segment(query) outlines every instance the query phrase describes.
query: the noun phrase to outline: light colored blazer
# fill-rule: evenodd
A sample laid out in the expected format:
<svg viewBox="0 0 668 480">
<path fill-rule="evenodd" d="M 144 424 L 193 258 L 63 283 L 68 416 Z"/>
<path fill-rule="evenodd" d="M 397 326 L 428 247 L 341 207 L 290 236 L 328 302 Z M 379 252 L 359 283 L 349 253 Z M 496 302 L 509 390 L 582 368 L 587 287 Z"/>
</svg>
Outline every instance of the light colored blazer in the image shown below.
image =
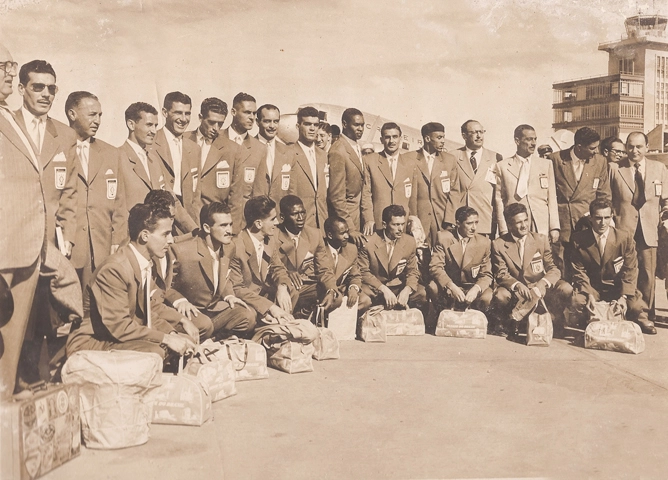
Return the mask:
<svg viewBox="0 0 668 480">
<path fill-rule="evenodd" d="M 525 285 L 534 284 L 544 277 L 553 286 L 561 279 L 561 273 L 553 261 L 551 248 L 548 237 L 534 232 L 528 232 L 524 247 L 523 261 L 520 261 L 519 250 L 513 236 L 509 233 L 503 235 L 492 242 L 492 264 L 495 277 L 498 285 L 510 290 L 516 281 Z"/>
<path fill-rule="evenodd" d="M 458 207 L 467 206 L 474 208 L 479 214 L 479 220 L 478 233 L 491 234 L 493 218 L 493 203 L 495 187 L 497 163 L 501 156 L 483 148 L 482 151 L 480 164 L 474 174 L 471 164 L 466 152 L 466 147 L 462 147 L 453 152 L 457 158 L 458 173 L 460 189 L 460 202 Z"/>
<path fill-rule="evenodd" d="M 360 231 L 363 227 L 360 223 L 362 192 L 364 181 L 364 172 L 363 159 L 360 159 L 348 140 L 342 136 L 332 145 L 328 153 L 328 158 L 330 166 L 330 178 L 328 192 L 330 215 L 337 215 L 346 220 L 351 231 Z"/>
<path fill-rule="evenodd" d="M 430 263 L 429 270 L 432 277 L 441 288 L 445 289 L 451 281 L 457 286 L 469 288 L 478 284 L 481 293 L 492 285 L 491 250 L 491 242 L 488 238 L 477 234 L 469 240 L 465 252 L 462 252 L 462 243 L 448 231 L 443 231 L 438 233 L 438 242 L 435 246 Z"/>
<path fill-rule="evenodd" d="M 298 272 L 302 278 L 316 281 L 322 284 L 327 290 L 336 288 L 336 282 L 334 276 L 334 269 L 333 258 L 325 244 L 320 230 L 312 227 L 305 227 L 300 234 L 300 238 L 296 249 L 292 240 L 283 225 L 279 225 L 278 235 L 279 243 L 279 256 L 288 272 Z"/>
<path fill-rule="evenodd" d="M 327 187 L 329 180 L 329 166 L 326 153 L 315 146 L 316 158 L 317 182 L 317 189 L 313 179 L 309 162 L 299 143 L 288 146 L 290 150 L 288 154 L 292 159 L 293 169 L 288 194 L 295 195 L 303 200 L 306 210 L 306 216 L 305 225 L 319 229 L 324 233 L 324 221 L 328 218 L 327 203 Z"/>
<path fill-rule="evenodd" d="M 415 292 L 418 286 L 419 274 L 416 252 L 416 243 L 413 237 L 404 233 L 396 242 L 391 258 L 388 258 L 387 246 L 382 235 L 382 231 L 378 231 L 371 236 L 365 245 L 359 252 L 359 265 L 363 283 L 376 291 L 384 284 L 396 279 L 400 281 L 402 286 L 408 286 Z"/>
<path fill-rule="evenodd" d="M 275 154 L 271 179 L 267 173 L 266 156 L 264 161 L 260 162 L 258 175 L 253 186 L 253 196 L 267 195 L 279 206 L 281 198 L 288 194 L 292 180 L 294 164 L 293 159 L 288 146 L 275 139 Z"/>
</svg>

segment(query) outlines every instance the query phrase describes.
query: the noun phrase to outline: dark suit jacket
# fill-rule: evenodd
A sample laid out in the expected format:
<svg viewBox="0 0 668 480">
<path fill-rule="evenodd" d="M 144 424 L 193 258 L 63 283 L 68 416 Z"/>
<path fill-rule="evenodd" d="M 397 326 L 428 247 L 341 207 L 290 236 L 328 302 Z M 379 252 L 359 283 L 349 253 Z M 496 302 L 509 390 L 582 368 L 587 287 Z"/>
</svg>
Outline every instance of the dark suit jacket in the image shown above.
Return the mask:
<svg viewBox="0 0 668 480">
<path fill-rule="evenodd" d="M 309 162 L 298 142 L 289 146 L 289 155 L 292 159 L 293 169 L 288 194 L 295 195 L 301 198 L 307 210 L 305 225 L 324 231 L 324 222 L 328 216 L 327 205 L 327 187 L 329 180 L 329 166 L 327 162 L 327 153 L 315 146 L 317 179 L 317 191 L 313 179 Z"/>
<path fill-rule="evenodd" d="M 524 249 L 523 262 L 520 262 L 518 247 L 512 235 L 508 233 L 494 240 L 492 244 L 492 264 L 497 284 L 510 290 L 516 281 L 525 285 L 534 284 L 544 278 L 553 286 L 561 277 L 561 273 L 553 262 L 551 248 L 547 236 L 533 232 L 529 232 L 525 241 Z"/>
<path fill-rule="evenodd" d="M 295 249 L 294 243 L 283 225 L 279 225 L 279 256 L 288 272 L 298 272 L 303 280 L 321 283 L 327 290 L 336 288 L 333 259 L 324 242 L 319 229 L 305 226 L 300 235 L 297 249 Z"/>
<path fill-rule="evenodd" d="M 430 273 L 432 277 L 441 288 L 445 289 L 451 282 L 458 286 L 467 289 L 477 284 L 481 292 L 490 287 L 493 279 L 491 264 L 491 240 L 481 235 L 475 234 L 468 242 L 466 249 L 463 255 L 461 242 L 448 231 L 441 231 L 438 235 L 438 242 L 435 246 L 430 263 Z"/>
<path fill-rule="evenodd" d="M 330 215 L 338 215 L 346 220 L 351 231 L 361 231 L 363 227 L 360 223 L 362 194 L 362 190 L 364 183 L 364 171 L 363 160 L 358 157 L 349 140 L 342 136 L 333 143 L 328 153 L 328 159 L 330 167 L 330 177 L 328 189 L 329 211 Z"/>
<path fill-rule="evenodd" d="M 266 156 L 264 161 L 259 164 L 258 174 L 253 187 L 253 196 L 268 195 L 278 206 L 283 197 L 288 194 L 289 189 L 292 182 L 293 159 L 288 146 L 275 139 L 275 151 L 274 162 L 271 179 L 267 173 Z"/>
<path fill-rule="evenodd" d="M 634 296 L 636 291 L 638 272 L 638 264 L 634 241 L 630 233 L 609 226 L 609 233 L 606 241 L 604 253 L 601 257 L 595 236 L 591 229 L 577 232 L 572 235 L 573 251 L 572 262 L 574 273 L 572 279 L 573 287 L 587 293 L 599 292 L 608 292 L 618 298 L 622 295 Z"/>
<path fill-rule="evenodd" d="M 404 233 L 396 242 L 392 257 L 388 258 L 387 248 L 382 231 L 378 231 L 370 237 L 365 246 L 359 253 L 359 265 L 363 283 L 376 290 L 382 285 L 392 282 L 390 286 L 401 285 L 410 287 L 413 291 L 417 291 L 419 275 L 416 253 L 416 244 L 413 237 Z"/>
</svg>

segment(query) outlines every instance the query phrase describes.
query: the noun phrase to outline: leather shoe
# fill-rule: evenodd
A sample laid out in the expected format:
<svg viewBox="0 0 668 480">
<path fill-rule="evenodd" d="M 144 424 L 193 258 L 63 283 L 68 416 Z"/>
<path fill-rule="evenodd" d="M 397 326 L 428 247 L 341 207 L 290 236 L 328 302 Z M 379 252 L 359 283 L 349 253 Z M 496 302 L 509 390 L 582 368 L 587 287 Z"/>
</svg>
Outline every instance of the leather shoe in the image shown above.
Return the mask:
<svg viewBox="0 0 668 480">
<path fill-rule="evenodd" d="M 643 333 L 646 334 L 652 335 L 657 334 L 657 331 L 652 321 L 647 319 L 639 318 L 637 321 Z"/>
</svg>

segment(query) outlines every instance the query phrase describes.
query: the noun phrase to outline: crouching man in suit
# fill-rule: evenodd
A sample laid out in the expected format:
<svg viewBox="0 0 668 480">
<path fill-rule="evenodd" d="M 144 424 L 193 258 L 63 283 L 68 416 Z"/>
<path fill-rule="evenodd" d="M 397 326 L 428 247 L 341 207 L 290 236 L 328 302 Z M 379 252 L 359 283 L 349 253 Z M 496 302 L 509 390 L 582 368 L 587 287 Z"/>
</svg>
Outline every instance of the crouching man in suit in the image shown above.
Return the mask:
<svg viewBox="0 0 668 480">
<path fill-rule="evenodd" d="M 638 323 L 644 334 L 657 334 L 656 329 L 648 317 L 649 308 L 642 298 L 641 292 L 637 290 L 638 264 L 634 241 L 630 233 L 610 226 L 612 215 L 612 203 L 606 199 L 596 199 L 589 206 L 592 227 L 573 234 L 572 266 L 574 271 L 572 282 L 576 293 L 573 297 L 573 308 L 579 315 L 581 323 L 585 325 L 588 318 L 587 307 L 592 308 L 595 301 L 617 302 L 625 312 L 625 318 Z"/>
<path fill-rule="evenodd" d="M 530 222 L 526 205 L 513 202 L 504 209 L 504 214 L 508 232 L 492 242 L 492 259 L 493 269 L 498 286 L 492 301 L 492 308 L 498 320 L 510 317 L 513 308 L 519 300 L 530 302 L 535 294 L 544 299 L 548 309 L 553 315 L 563 318 L 563 312 L 566 306 L 570 305 L 573 288 L 566 282 L 562 280 L 560 271 L 553 262 L 550 244 L 547 236 L 534 232 L 530 232 Z M 517 332 L 518 322 L 510 320 L 508 334 L 513 337 Z"/>
<path fill-rule="evenodd" d="M 383 228 L 370 237 L 364 248 L 360 252 L 359 261 L 363 282 L 362 291 L 371 298 L 373 304 L 384 304 L 388 309 L 401 308 L 423 308 L 426 303 L 426 292 L 423 286 L 418 284 L 419 274 L 416 253 L 416 241 L 409 235 L 404 235 L 406 223 L 406 212 L 403 206 L 397 205 L 390 205 L 382 211 L 382 224 Z"/>
</svg>

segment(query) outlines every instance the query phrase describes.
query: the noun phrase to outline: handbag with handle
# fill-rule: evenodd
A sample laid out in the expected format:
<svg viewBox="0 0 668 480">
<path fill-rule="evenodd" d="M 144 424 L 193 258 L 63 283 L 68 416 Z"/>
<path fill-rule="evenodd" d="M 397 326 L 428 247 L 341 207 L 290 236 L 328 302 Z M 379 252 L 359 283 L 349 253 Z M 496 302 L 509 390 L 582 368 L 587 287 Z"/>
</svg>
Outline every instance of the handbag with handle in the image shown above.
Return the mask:
<svg viewBox="0 0 668 480">
<path fill-rule="evenodd" d="M 373 306 L 363 314 L 360 323 L 360 329 L 359 338 L 365 342 L 374 342 L 385 343 L 387 335 L 386 319 L 380 314 L 384 310 L 384 306 Z"/>
<path fill-rule="evenodd" d="M 200 379 L 207 386 L 211 399 L 212 403 L 219 401 L 237 394 L 235 382 L 236 373 L 232 362 L 227 358 L 213 355 L 216 353 L 207 347 L 199 346 L 197 351 L 188 362 L 183 372 L 185 375 L 191 375 Z"/>
<path fill-rule="evenodd" d="M 542 298 L 541 298 L 538 304 L 542 305 L 544 312 L 540 314 L 536 312 L 537 308 L 536 308 L 528 315 L 527 335 L 526 346 L 550 346 L 553 336 L 553 328 L 552 317 L 547 308 Z"/>
<path fill-rule="evenodd" d="M 465 338 L 478 339 L 486 339 L 488 320 L 484 313 L 476 310 L 467 308 L 465 311 L 443 310 L 439 315 L 435 332 L 436 336 Z"/>
<path fill-rule="evenodd" d="M 239 339 L 235 335 L 217 343 L 223 347 L 220 351 L 216 352 L 216 356 L 226 356 L 233 363 L 236 374 L 236 381 L 244 381 L 268 378 L 267 359 L 267 352 L 263 346 L 251 340 Z M 207 345 L 208 340 L 202 344 Z"/>
<path fill-rule="evenodd" d="M 620 321 L 624 321 L 624 316 L 625 312 L 621 305 L 615 301 L 611 302 L 602 301 L 593 302 L 593 305 L 587 304 L 587 309 L 590 314 L 590 322 L 599 321 L 608 321 L 613 322 Z"/>
<path fill-rule="evenodd" d="M 613 351 L 624 353 L 638 354 L 643 352 L 645 348 L 645 341 L 640 327 L 635 323 L 628 321 L 597 321 L 589 324 L 585 331 L 585 348 Z"/>
<path fill-rule="evenodd" d="M 285 341 L 280 344 L 273 347 L 269 350 L 268 364 L 272 367 L 290 374 L 308 372 L 313 372 L 313 367 L 312 357 L 314 352 L 314 348 L 313 344 L 305 344 L 289 341 Z"/>
<path fill-rule="evenodd" d="M 313 357 L 315 360 L 340 359 L 339 343 L 333 331 L 324 326 L 325 309 L 318 304 L 314 312 L 315 318 L 315 324 L 318 330 L 318 336 L 313 343 L 314 350 Z"/>
</svg>

